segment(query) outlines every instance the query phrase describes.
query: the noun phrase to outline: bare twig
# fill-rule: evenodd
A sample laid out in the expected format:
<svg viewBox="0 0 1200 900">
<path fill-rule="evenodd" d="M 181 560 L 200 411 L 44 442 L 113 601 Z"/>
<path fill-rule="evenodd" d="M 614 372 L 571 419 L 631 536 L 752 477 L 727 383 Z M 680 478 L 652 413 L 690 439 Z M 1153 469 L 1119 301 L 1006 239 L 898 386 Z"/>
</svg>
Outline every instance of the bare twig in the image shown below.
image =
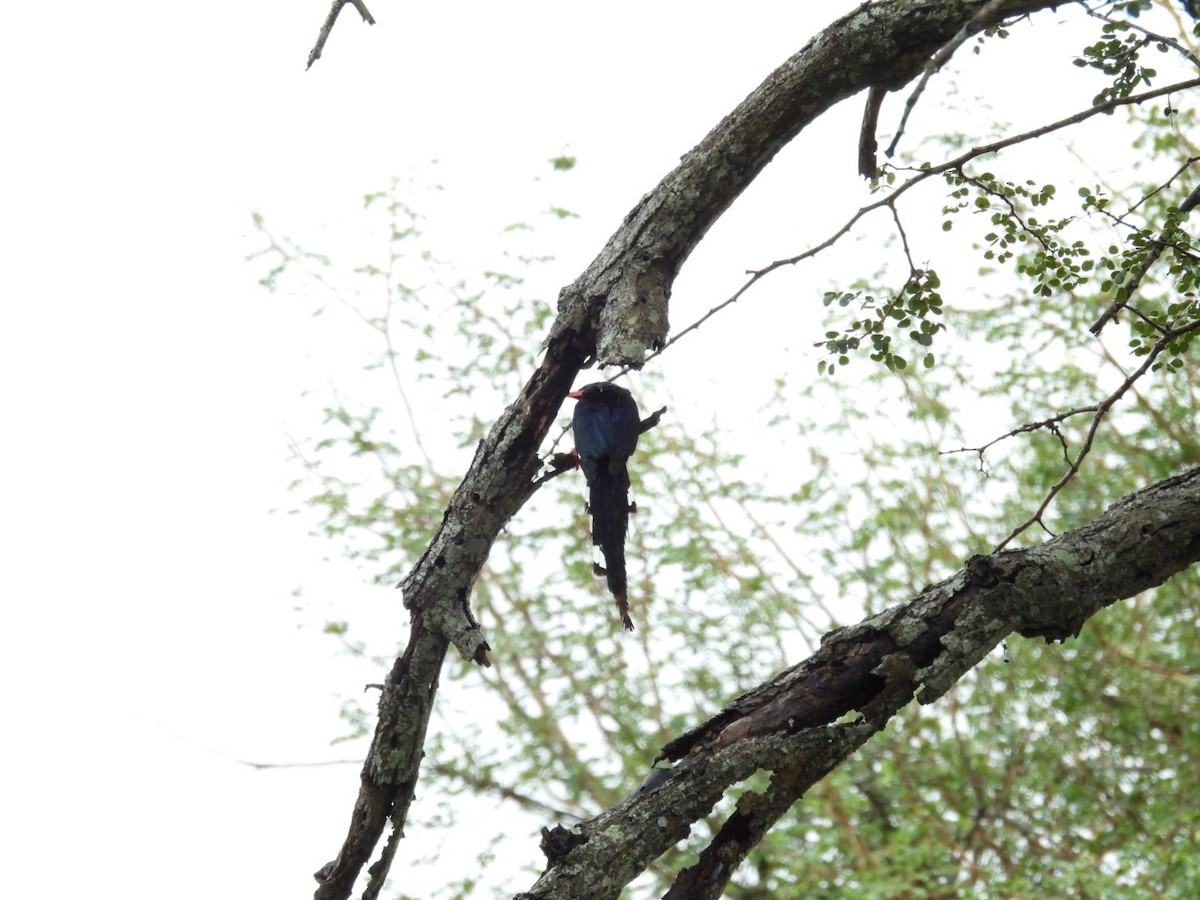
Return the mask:
<svg viewBox="0 0 1200 900">
<path fill-rule="evenodd" d="M 341 759 L 305 762 L 278 763 L 274 762 L 258 762 L 242 759 L 235 759 L 238 763 L 257 770 L 281 769 L 290 768 L 317 768 L 331 766 L 358 765 L 360 761 L 353 759 Z"/>
<path fill-rule="evenodd" d="M 986 451 L 999 442 L 1018 435 L 1044 429 L 1048 430 L 1057 437 L 1062 445 L 1066 462 L 1070 464 L 1066 441 L 1058 427 L 1059 424 L 1077 415 L 1098 411 L 1099 404 L 1075 408 L 1035 422 L 1025 424 L 993 439 L 977 447 L 963 447 L 951 450 L 940 451 L 940 456 L 961 453 L 975 453 L 979 456 L 981 466 Z"/>
<path fill-rule="evenodd" d="M 1196 163 L 1200 161 L 1200 156 L 1189 156 L 1170 177 L 1141 197 L 1137 202 L 1132 204 L 1124 215 L 1120 216 L 1110 213 L 1106 210 L 1103 211 L 1112 218 L 1115 223 L 1130 227 L 1134 227 L 1124 220 L 1149 200 L 1173 184 L 1179 177 Z"/>
<path fill-rule="evenodd" d="M 531 489 L 535 491 L 549 481 L 568 471 L 578 468 L 578 457 L 573 453 L 553 452 L 546 458 L 545 463 L 551 470 L 543 474 L 532 483 Z M 667 408 L 665 405 L 640 422 L 639 435 L 658 425 Z M 561 439 L 566 434 L 567 428 L 564 428 L 555 442 Z"/>
<path fill-rule="evenodd" d="M 310 68 L 321 55 L 327 40 L 342 9 L 348 2 L 353 4 L 367 24 L 372 25 L 377 24 L 366 6 L 364 0 L 333 0 L 330 10 L 325 21 L 322 26 L 317 40 L 309 54 L 306 70 Z"/>
<path fill-rule="evenodd" d="M 910 272 L 909 281 L 912 281 L 918 274 L 918 268 L 914 261 L 907 235 L 897 209 L 894 204 L 889 204 L 889 208 L 899 236 L 901 240 L 903 251 L 908 264 Z"/>
<path fill-rule="evenodd" d="M 946 64 L 961 45 L 971 36 L 987 28 L 997 24 L 1003 19 L 1006 7 L 1010 5 L 1011 0 L 992 0 L 983 7 L 961 28 L 959 32 L 936 53 L 926 65 L 920 81 L 906 102 L 900 123 L 892 140 L 885 152 L 888 157 L 892 157 L 905 129 L 909 117 L 931 77 Z"/>
</svg>

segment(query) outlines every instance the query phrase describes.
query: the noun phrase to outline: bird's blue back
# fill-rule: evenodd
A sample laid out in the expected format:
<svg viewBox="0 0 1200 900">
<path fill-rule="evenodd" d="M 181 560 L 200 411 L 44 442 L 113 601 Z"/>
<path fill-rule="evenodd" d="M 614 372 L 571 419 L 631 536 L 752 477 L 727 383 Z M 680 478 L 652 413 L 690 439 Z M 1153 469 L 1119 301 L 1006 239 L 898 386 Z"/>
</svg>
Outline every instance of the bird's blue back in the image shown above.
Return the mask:
<svg viewBox="0 0 1200 900">
<path fill-rule="evenodd" d="M 640 426 L 640 417 L 635 403 L 625 392 L 622 396 L 605 396 L 604 400 L 617 400 L 616 404 L 588 398 L 577 403 L 573 416 L 573 429 L 576 448 L 586 477 L 589 482 L 594 479 L 602 460 L 607 459 L 609 471 L 614 473 L 620 469 L 636 448 Z"/>
</svg>

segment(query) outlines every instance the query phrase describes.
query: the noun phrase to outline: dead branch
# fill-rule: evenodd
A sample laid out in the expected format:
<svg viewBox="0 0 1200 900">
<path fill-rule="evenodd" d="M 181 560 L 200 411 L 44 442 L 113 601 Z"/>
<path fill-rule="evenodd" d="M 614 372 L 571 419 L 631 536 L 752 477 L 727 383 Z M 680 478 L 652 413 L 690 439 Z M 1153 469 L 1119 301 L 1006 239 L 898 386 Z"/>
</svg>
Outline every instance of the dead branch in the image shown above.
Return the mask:
<svg viewBox="0 0 1200 900">
<path fill-rule="evenodd" d="M 365 4 L 364 0 L 333 0 L 330 10 L 321 28 L 316 42 L 310 52 L 305 70 L 310 69 L 314 62 L 321 57 L 322 52 L 337 19 L 344 6 L 348 3 L 352 3 L 358 11 L 363 20 L 370 25 L 377 24 Z"/>
</svg>

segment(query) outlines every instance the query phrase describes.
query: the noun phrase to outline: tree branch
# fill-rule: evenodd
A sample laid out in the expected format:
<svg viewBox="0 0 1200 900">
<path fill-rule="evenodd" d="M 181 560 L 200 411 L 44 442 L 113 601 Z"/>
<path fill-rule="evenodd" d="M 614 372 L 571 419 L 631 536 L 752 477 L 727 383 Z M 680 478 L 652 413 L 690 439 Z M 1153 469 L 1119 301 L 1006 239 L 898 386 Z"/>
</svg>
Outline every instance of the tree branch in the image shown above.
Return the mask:
<svg viewBox="0 0 1200 900">
<path fill-rule="evenodd" d="M 353 812 L 349 833 L 337 858 L 321 867 L 314 875 L 319 884 L 315 898 L 348 897 L 362 867 L 370 857 L 387 823 L 391 821 L 397 834 L 413 798 L 426 730 L 447 646 L 446 639 L 429 633 L 418 618 L 414 618 L 406 651 L 396 662 L 383 687 L 379 704 L 379 718 L 372 744 L 361 773 L 361 788 Z M 394 846 L 389 846 L 371 872 L 371 881 L 364 896 L 377 895 L 386 876 Z"/>
<path fill-rule="evenodd" d="M 966 0 L 915 0 L 905 3 L 869 2 L 826 28 L 776 70 L 695 147 L 631 212 L 590 267 L 561 293 L 552 338 L 569 331 L 597 336 L 588 348 L 599 363 L 641 368 L 647 349 L 658 350 L 668 335 L 667 301 L 677 271 L 710 227 L 785 145 L 833 105 L 874 84 L 900 85 L 919 74 L 929 54 L 953 37 L 963 25 L 990 3 Z M 1014 0 L 1005 11 L 1014 14 L 1055 6 L 1058 0 Z"/>
<path fill-rule="evenodd" d="M 330 10 L 320 30 L 317 40 L 309 54 L 306 70 L 310 69 L 314 62 L 321 57 L 322 52 L 337 19 L 344 6 L 349 2 L 353 4 L 364 21 L 370 25 L 377 24 L 365 4 L 364 0 L 332 0 Z"/>
<path fill-rule="evenodd" d="M 642 786 L 610 810 L 578 826 L 576 840 L 518 900 L 610 900 L 651 861 L 688 835 L 691 824 L 708 813 L 729 788 L 761 769 L 774 773 L 766 794 L 745 794 L 696 864 L 682 872 L 667 897 L 695 900 L 719 897 L 738 863 L 763 834 L 812 786 L 853 753 L 913 699 L 924 705 L 935 701 L 1011 633 L 1056 642 L 1077 635 L 1085 621 L 1103 608 L 1157 585 L 1200 561 L 1200 468 L 1194 468 L 1122 498 L 1095 521 L 1031 548 L 973 557 L 961 571 L 903 604 L 826 635 L 818 652 L 742 696 L 708 721 L 664 746 L 660 759 L 676 762 L 672 769 L 656 769 Z"/>
<path fill-rule="evenodd" d="M 539 450 L 578 371 L 590 361 L 641 368 L 648 352 L 666 341 L 669 297 L 676 273 L 709 228 L 787 142 L 835 103 L 875 83 L 902 83 L 919 73 L 929 53 L 950 39 L 985 4 L 979 0 L 910 0 L 868 3 L 829 26 L 777 70 L 711 132 L 631 212 L 585 272 L 562 292 L 541 364 L 480 445 L 428 548 L 400 585 L 413 622 L 408 648 L 390 675 L 380 698 L 380 713 L 347 837 L 338 857 L 317 871 L 319 900 L 349 897 L 359 873 L 390 823 L 393 834 L 371 872 L 373 890 L 386 876 L 412 795 L 441 662 L 450 643 L 464 657 L 486 666 L 489 647 L 468 606 L 472 588 L 498 533 L 538 487 Z M 1055 5 L 1056 0 L 1021 0 L 1012 11 L 1030 11 Z"/>
<path fill-rule="evenodd" d="M 893 156 L 906 127 L 910 115 L 931 77 L 944 66 L 963 43 L 970 37 L 987 28 L 995 25 L 1011 14 L 1008 8 L 1022 5 L 1006 0 L 990 0 L 979 9 L 946 44 L 937 51 L 925 66 L 920 80 L 906 102 L 899 125 L 886 151 L 887 157 Z"/>
</svg>

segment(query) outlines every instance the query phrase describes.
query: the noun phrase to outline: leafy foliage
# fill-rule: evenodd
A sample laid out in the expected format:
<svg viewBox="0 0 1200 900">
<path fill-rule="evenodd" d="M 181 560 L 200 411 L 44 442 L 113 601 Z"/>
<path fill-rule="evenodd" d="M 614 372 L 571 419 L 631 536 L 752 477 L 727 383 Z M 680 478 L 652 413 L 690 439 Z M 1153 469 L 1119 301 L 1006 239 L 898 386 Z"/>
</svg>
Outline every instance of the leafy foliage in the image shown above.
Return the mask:
<svg viewBox="0 0 1200 900">
<path fill-rule="evenodd" d="M 822 345 L 830 355 L 837 354 L 836 363 L 823 359 L 817 363 L 820 374 L 833 374 L 837 367 L 849 365 L 850 354 L 868 339 L 871 347 L 870 360 L 881 363 L 890 370 L 901 370 L 907 368 L 907 359 L 894 351 L 892 329 L 909 329 L 907 337 L 920 348 L 932 346 L 934 335 L 946 327 L 938 318 L 943 313 L 940 277 L 934 270 L 913 269 L 908 280 L 897 294 L 882 301 L 874 295 L 863 291 L 846 292 L 826 291 L 823 302 L 826 307 L 834 305 L 844 308 L 854 303 L 870 314 L 852 322 L 845 331 L 827 331 Z M 935 357 L 927 352 L 922 359 L 926 367 L 932 367 Z"/>
<path fill-rule="evenodd" d="M 1075 66 L 1095 68 L 1111 78 L 1110 82 L 1092 99 L 1094 105 L 1119 97 L 1129 96 L 1141 85 L 1149 86 L 1157 73 L 1155 69 L 1141 64 L 1142 51 L 1152 46 L 1162 52 L 1168 51 L 1166 44 L 1138 31 L 1128 21 L 1107 21 L 1102 28 L 1103 38 L 1084 48 L 1082 55 L 1074 60 Z M 1125 11 L 1133 12 L 1142 8 L 1140 4 L 1130 4 Z"/>
</svg>

